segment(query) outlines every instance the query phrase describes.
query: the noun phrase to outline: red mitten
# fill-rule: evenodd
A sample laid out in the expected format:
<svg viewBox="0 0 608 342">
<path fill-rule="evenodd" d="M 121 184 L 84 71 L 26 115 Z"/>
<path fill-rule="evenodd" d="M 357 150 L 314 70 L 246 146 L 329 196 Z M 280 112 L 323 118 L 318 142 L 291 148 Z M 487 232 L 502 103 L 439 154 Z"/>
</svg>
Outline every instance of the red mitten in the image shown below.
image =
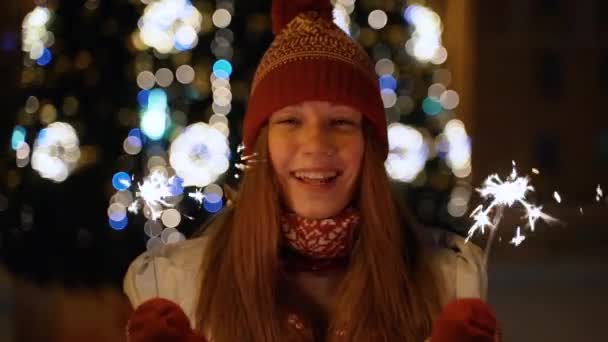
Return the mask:
<svg viewBox="0 0 608 342">
<path fill-rule="evenodd" d="M 160 298 L 155 298 L 147 301 L 138 306 L 131 316 L 127 325 L 128 342 L 206 342 L 206 339 L 197 335 L 191 328 L 188 318 L 182 309 L 178 305 L 171 301 Z"/>
<path fill-rule="evenodd" d="M 479 299 L 470 298 L 468 299 L 458 299 L 446 305 L 441 314 L 434 324 L 431 338 L 431 342 L 494 342 L 497 334 L 497 322 L 494 313 L 486 303 Z"/>
</svg>

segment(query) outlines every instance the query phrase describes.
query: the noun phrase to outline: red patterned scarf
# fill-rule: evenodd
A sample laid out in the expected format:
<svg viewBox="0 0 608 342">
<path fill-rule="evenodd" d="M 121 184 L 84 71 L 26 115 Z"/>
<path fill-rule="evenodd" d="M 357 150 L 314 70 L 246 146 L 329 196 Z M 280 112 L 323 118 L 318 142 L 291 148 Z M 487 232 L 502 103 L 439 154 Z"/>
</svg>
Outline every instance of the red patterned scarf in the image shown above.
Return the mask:
<svg viewBox="0 0 608 342">
<path fill-rule="evenodd" d="M 348 208 L 341 213 L 333 217 L 324 219 L 312 219 L 304 218 L 292 212 L 281 214 L 280 221 L 284 244 L 288 247 L 286 265 L 288 269 L 297 270 L 319 271 L 329 268 L 346 265 L 354 242 L 357 227 L 360 221 L 360 216 L 358 211 L 352 208 Z"/>
</svg>

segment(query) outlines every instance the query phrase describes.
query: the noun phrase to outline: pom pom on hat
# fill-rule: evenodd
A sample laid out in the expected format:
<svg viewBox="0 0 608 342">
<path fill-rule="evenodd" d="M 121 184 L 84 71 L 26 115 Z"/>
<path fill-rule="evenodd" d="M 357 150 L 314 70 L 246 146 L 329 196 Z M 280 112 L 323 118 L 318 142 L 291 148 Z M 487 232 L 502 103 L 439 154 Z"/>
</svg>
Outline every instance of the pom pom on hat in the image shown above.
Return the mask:
<svg viewBox="0 0 608 342">
<path fill-rule="evenodd" d="M 433 330 L 431 338 L 431 342 L 492 342 L 496 341 L 497 331 L 497 322 L 494 314 L 489 306 L 480 299 L 470 298 L 465 299 L 458 299 L 446 305 L 441 314 L 434 324 Z"/>
<path fill-rule="evenodd" d="M 278 35 L 288 23 L 301 13 L 311 11 L 318 12 L 323 17 L 325 17 L 331 20 L 333 15 L 332 13 L 333 7 L 330 0 L 272 0 L 272 30 L 275 35 Z"/>
</svg>

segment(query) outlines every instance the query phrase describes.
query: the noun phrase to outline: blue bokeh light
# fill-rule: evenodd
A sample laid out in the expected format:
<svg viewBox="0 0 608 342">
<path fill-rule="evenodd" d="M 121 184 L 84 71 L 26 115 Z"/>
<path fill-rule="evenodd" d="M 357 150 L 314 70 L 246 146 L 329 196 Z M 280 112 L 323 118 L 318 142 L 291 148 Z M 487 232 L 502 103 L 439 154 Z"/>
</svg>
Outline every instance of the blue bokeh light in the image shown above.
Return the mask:
<svg viewBox="0 0 608 342">
<path fill-rule="evenodd" d="M 176 196 L 183 194 L 184 188 L 183 184 L 184 180 L 181 178 L 177 176 L 176 176 L 172 178 L 172 181 L 170 185 L 170 191 L 171 195 Z"/>
<path fill-rule="evenodd" d="M 131 178 L 126 172 L 118 172 L 113 176 L 112 180 L 112 184 L 115 189 L 119 191 L 121 191 L 126 190 L 130 188 L 132 183 Z"/>
<path fill-rule="evenodd" d="M 213 203 L 208 201 L 206 197 L 203 201 L 203 205 L 204 209 L 210 213 L 216 213 L 220 211 L 223 207 L 223 202 L 220 198 L 220 201 L 218 202 Z"/>
<path fill-rule="evenodd" d="M 215 204 L 222 201 L 222 196 L 216 193 L 211 192 L 205 194 L 205 200 L 212 204 Z"/>
<path fill-rule="evenodd" d="M 230 78 L 231 74 L 232 74 L 233 70 L 232 66 L 230 62 L 224 59 L 219 59 L 221 60 L 216 61 L 213 66 L 213 72 L 217 78 L 227 79 Z"/>
<path fill-rule="evenodd" d="M 157 88 L 150 91 L 149 90 L 148 101 L 147 101 L 149 109 L 157 109 L 162 110 L 166 109 L 167 105 L 167 96 L 166 92 L 162 89 Z"/>
<path fill-rule="evenodd" d="M 422 104 L 422 108 L 424 112 L 428 115 L 432 116 L 437 115 L 441 113 L 443 109 L 441 103 L 437 100 L 434 99 L 430 97 L 428 97 L 423 100 Z"/>
<path fill-rule="evenodd" d="M 17 150 L 20 146 L 21 144 L 25 142 L 26 134 L 26 129 L 20 125 L 16 125 L 14 129 L 12 134 L 11 141 L 11 146 L 13 150 Z"/>
<path fill-rule="evenodd" d="M 39 66 L 45 66 L 49 64 L 52 60 L 52 55 L 51 51 L 47 48 L 45 48 L 41 57 L 38 58 L 36 62 Z"/>
<path fill-rule="evenodd" d="M 36 141 L 41 146 L 45 146 L 49 144 L 50 143 L 49 138 L 49 134 L 47 129 L 46 128 L 39 131 Z"/>
<path fill-rule="evenodd" d="M 150 91 L 146 89 L 142 89 L 144 90 L 139 91 L 137 97 L 139 105 L 144 108 L 148 106 L 148 102 Z"/>
<path fill-rule="evenodd" d="M 379 81 L 381 90 L 388 89 L 395 91 L 397 87 L 397 80 L 391 75 L 384 75 L 379 78 Z"/>
<path fill-rule="evenodd" d="M 115 221 L 110 218 L 109 220 L 109 224 L 112 229 L 117 230 L 123 230 L 128 224 L 128 216 L 125 216 L 122 220 L 118 221 Z"/>
</svg>

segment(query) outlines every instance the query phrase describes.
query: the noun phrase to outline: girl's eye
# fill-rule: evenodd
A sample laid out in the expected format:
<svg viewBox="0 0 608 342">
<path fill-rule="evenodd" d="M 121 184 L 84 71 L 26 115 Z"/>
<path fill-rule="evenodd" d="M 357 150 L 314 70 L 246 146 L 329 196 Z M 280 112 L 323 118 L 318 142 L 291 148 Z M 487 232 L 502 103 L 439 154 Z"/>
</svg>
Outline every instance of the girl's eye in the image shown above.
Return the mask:
<svg viewBox="0 0 608 342">
<path fill-rule="evenodd" d="M 295 118 L 285 118 L 287 119 L 280 120 L 279 123 L 282 124 L 291 125 L 295 125 L 299 124 L 299 121 Z"/>
<path fill-rule="evenodd" d="M 335 119 L 337 120 L 333 120 L 333 124 L 339 126 L 352 126 L 356 124 L 352 121 L 345 119 Z"/>
</svg>

